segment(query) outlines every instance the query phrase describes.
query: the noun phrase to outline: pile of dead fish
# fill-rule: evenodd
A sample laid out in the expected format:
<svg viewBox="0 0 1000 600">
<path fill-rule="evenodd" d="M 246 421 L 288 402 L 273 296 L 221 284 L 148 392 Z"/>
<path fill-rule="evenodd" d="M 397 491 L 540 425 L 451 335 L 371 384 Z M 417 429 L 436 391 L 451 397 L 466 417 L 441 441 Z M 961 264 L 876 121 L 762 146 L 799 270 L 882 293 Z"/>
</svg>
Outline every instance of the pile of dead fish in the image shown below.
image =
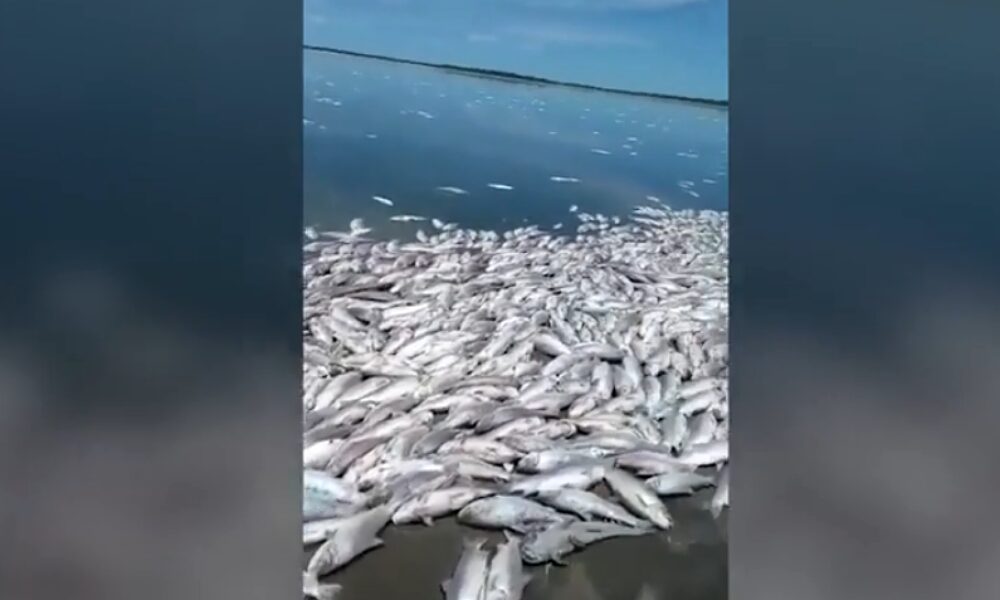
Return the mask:
<svg viewBox="0 0 1000 600">
<path fill-rule="evenodd" d="M 418 231 L 413 242 L 365 237 L 373 229 L 354 222 L 349 232 L 313 232 L 304 247 L 304 544 L 319 544 L 304 573 L 304 593 L 329 599 L 340 587 L 319 580 L 383 543 L 378 535 L 389 524 L 424 523 L 455 514 L 460 524 L 508 532 L 492 556 L 480 542 L 467 542 L 454 576 L 443 588 L 447 598 L 519 598 L 525 581 L 521 565 L 558 562 L 567 554 L 608 537 L 647 534 L 672 527 L 673 519 L 663 499 L 715 486 L 708 507 L 716 516 L 728 503 L 728 214 L 645 206 L 626 222 L 578 212 L 577 235 L 552 235 L 532 226 L 505 232 L 466 230 L 433 219 L 433 232 Z"/>
</svg>

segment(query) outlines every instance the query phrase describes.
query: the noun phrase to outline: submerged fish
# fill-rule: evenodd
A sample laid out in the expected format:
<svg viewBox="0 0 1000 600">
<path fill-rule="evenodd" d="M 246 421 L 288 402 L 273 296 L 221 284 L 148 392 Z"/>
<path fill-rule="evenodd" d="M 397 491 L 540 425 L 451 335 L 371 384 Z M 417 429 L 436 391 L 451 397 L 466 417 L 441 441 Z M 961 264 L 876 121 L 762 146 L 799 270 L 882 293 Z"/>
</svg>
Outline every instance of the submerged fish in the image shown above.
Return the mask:
<svg viewBox="0 0 1000 600">
<path fill-rule="evenodd" d="M 374 201 L 378 202 L 387 206 L 392 206 L 394 205 L 393 201 L 385 197 L 376 195 L 371 197 Z"/>
<path fill-rule="evenodd" d="M 494 183 L 488 183 L 487 186 L 493 189 L 509 191 L 515 189 L 511 186 L 506 184 Z"/>
</svg>

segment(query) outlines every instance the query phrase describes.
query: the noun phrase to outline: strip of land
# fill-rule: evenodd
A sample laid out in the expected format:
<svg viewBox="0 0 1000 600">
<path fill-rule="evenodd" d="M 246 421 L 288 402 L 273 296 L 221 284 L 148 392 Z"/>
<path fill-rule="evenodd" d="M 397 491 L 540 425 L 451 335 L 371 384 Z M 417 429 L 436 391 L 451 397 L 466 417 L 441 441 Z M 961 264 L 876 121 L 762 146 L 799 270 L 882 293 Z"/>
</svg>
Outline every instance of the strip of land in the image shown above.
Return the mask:
<svg viewBox="0 0 1000 600">
<path fill-rule="evenodd" d="M 504 71 L 478 68 L 441 63 L 434 63 L 327 47 L 304 45 L 305 50 L 331 53 L 343 55 L 433 68 L 464 75 L 504 80 L 514 83 L 559 86 L 577 89 L 665 100 L 678 101 L 727 108 L 728 101 L 724 100 L 612 88 L 579 83 L 562 81 Z"/>
</svg>

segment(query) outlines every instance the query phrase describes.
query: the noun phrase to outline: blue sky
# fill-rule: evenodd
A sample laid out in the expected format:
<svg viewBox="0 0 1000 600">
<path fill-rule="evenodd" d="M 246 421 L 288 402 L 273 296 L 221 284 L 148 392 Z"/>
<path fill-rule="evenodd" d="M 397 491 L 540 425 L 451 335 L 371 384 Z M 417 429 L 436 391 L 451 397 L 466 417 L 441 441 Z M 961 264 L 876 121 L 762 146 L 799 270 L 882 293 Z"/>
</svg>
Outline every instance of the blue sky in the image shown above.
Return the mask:
<svg viewBox="0 0 1000 600">
<path fill-rule="evenodd" d="M 722 99 L 728 98 L 727 0 L 304 0 L 304 43 L 414 59 L 512 71 L 520 73 L 612 87 Z"/>
</svg>

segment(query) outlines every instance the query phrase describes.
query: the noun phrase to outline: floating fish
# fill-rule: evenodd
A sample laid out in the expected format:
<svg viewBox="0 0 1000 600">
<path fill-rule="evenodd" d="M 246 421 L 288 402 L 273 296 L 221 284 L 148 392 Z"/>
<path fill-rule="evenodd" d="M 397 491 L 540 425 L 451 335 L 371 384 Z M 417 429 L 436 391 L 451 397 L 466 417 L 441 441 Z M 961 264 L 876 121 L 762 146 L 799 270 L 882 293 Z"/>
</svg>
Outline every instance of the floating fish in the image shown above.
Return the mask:
<svg viewBox="0 0 1000 600">
<path fill-rule="evenodd" d="M 436 190 L 456 195 L 464 195 L 469 193 L 461 188 L 450 186 L 440 186 L 436 188 Z"/>
<path fill-rule="evenodd" d="M 366 234 L 372 231 L 371 228 L 366 227 L 363 220 L 360 218 L 356 218 L 351 220 L 349 225 L 351 234 L 355 236 L 358 236 Z"/>
</svg>

